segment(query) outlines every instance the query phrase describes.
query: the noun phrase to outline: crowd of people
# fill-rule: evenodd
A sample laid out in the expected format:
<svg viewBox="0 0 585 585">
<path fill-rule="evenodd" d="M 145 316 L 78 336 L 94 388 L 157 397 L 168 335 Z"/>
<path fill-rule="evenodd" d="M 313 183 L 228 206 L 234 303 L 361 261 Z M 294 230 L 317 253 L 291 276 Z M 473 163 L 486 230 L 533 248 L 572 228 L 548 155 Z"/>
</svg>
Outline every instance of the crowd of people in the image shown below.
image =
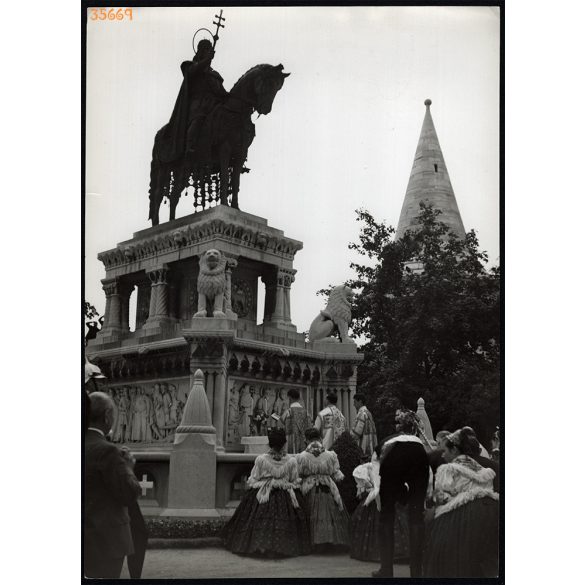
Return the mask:
<svg viewBox="0 0 585 585">
<path fill-rule="evenodd" d="M 435 441 L 426 437 L 420 419 L 413 411 L 401 409 L 396 412 L 394 433 L 378 443 L 374 421 L 362 394 L 357 394 L 354 403 L 357 415 L 350 434 L 363 451 L 365 461 L 353 469 L 359 503 L 350 515 L 337 487 L 344 478 L 337 453 L 331 449 L 338 437 L 349 430 L 345 418 L 336 406 L 337 396 L 329 395 L 325 406 L 311 427 L 303 407 L 294 396 L 285 421 L 285 430 L 275 429 L 268 436 L 269 452 L 258 456 L 248 481 L 249 489 L 225 528 L 225 545 L 233 553 L 281 557 L 303 555 L 326 549 L 347 549 L 354 559 L 380 562 L 380 569 L 371 574 L 375 577 L 393 577 L 395 560 L 408 558 L 411 577 L 494 577 L 498 575 L 499 495 L 499 435 L 495 434 L 491 456 L 481 444 L 471 427 L 438 433 Z"/>
<path fill-rule="evenodd" d="M 490 454 L 482 447 L 471 427 L 437 433 L 435 442 L 426 437 L 417 414 L 404 408 L 396 412 L 394 433 L 378 442 L 375 423 L 362 394 L 355 394 L 356 417 L 351 428 L 336 405 L 337 395 L 328 395 L 326 404 L 312 424 L 297 390 L 289 390 L 289 406 L 282 418 L 284 428 L 273 428 L 268 435 L 269 451 L 257 457 L 247 483 L 248 489 L 224 530 L 225 548 L 237 554 L 277 557 L 299 556 L 326 550 L 347 550 L 353 559 L 380 562 L 380 569 L 371 574 L 375 577 L 393 577 L 395 561 L 408 559 L 411 577 L 493 577 L 498 575 L 498 550 L 499 433 L 495 434 Z M 135 461 L 128 450 L 109 441 L 115 418 L 115 406 L 111 396 L 96 389 L 85 395 L 85 423 L 84 574 L 88 577 L 118 578 L 126 557 L 131 578 L 140 578 L 147 541 L 146 527 L 137 502 L 141 489 L 133 471 Z M 338 487 L 350 474 L 355 480 L 357 503 L 351 506 Z M 345 438 L 363 457 L 348 468 L 339 447 Z M 97 367 L 86 364 L 86 390 L 92 390 L 90 382 L 101 375 Z"/>
</svg>

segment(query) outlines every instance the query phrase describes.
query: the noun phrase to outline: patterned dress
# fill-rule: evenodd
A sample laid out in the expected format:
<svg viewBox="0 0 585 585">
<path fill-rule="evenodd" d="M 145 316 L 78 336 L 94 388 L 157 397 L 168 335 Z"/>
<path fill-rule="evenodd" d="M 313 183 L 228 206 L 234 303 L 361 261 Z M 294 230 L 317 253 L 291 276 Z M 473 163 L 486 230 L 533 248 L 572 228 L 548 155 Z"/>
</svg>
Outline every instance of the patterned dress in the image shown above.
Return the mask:
<svg viewBox="0 0 585 585">
<path fill-rule="evenodd" d="M 344 431 L 348 430 L 345 417 L 337 407 L 333 405 L 330 405 L 319 412 L 315 421 L 315 428 L 318 429 L 321 433 L 323 447 L 329 450 L 335 441 Z"/>
<path fill-rule="evenodd" d="M 491 469 L 484 468 L 467 455 L 460 455 L 451 462 L 438 467 L 435 483 L 434 501 L 437 505 L 427 544 L 424 577 L 496 577 L 498 573 L 498 495 L 492 488 L 495 472 Z"/>
<path fill-rule="evenodd" d="M 282 416 L 281 421 L 284 425 L 287 441 L 287 449 L 288 453 L 293 454 L 299 453 L 303 451 L 305 447 L 305 431 L 312 426 L 309 416 L 305 408 L 299 402 L 295 402 L 290 405 L 290 408 L 286 410 Z"/>
<path fill-rule="evenodd" d="M 375 455 L 371 462 L 356 467 L 353 473 L 357 486 L 357 494 L 360 502 L 352 514 L 350 528 L 351 539 L 350 548 L 350 557 L 365 561 L 380 561 L 380 555 L 378 534 L 381 504 L 379 496 L 380 483 L 379 462 Z M 396 511 L 394 533 L 395 542 L 394 555 L 394 560 L 408 559 L 408 532 L 407 511 L 406 507 L 396 503 Z"/>
<path fill-rule="evenodd" d="M 356 418 L 351 433 L 354 438 L 358 443 L 365 455 L 371 458 L 378 443 L 375 424 L 372 415 L 366 406 L 362 406 L 357 413 Z"/>
<path fill-rule="evenodd" d="M 240 554 L 256 554 L 268 556 L 296 556 L 310 553 L 310 538 L 309 527 L 299 489 L 300 483 L 296 458 L 292 456 L 272 451 L 258 456 L 248 481 L 248 490 L 224 530 L 225 545 L 228 550 Z"/>
<path fill-rule="evenodd" d="M 349 546 L 349 517 L 335 482 L 341 481 L 344 476 L 340 469 L 337 455 L 331 451 L 326 451 L 320 442 L 314 441 L 308 445 L 306 450 L 296 456 L 298 463 L 298 472 L 302 481 L 301 490 L 305 500 L 306 515 L 309 519 L 311 543 L 314 546 L 326 544 Z"/>
</svg>

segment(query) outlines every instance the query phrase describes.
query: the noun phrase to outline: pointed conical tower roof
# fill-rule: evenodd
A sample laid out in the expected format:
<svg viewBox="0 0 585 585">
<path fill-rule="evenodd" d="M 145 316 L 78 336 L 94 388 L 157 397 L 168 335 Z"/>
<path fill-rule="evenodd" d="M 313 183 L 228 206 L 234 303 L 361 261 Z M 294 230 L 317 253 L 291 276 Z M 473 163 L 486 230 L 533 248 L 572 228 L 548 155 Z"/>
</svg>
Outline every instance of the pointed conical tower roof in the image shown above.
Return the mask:
<svg viewBox="0 0 585 585">
<path fill-rule="evenodd" d="M 423 201 L 432 204 L 433 208 L 443 211 L 438 220 L 448 225 L 455 234 L 461 238 L 465 238 L 465 231 L 438 139 L 430 111 L 431 99 L 425 100 L 426 111 L 412 169 L 397 228 L 395 238 L 399 239 L 403 236 L 406 230 L 415 230 L 417 226 L 417 217 L 420 212 L 419 202 Z"/>
</svg>

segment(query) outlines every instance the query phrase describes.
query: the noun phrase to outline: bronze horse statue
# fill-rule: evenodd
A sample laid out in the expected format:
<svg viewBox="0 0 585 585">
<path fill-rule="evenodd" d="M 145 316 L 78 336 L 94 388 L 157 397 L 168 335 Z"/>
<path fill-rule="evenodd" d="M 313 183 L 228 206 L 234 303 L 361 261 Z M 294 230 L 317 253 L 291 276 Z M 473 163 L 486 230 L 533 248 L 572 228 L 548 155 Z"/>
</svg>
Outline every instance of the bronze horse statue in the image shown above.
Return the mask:
<svg viewBox="0 0 585 585">
<path fill-rule="evenodd" d="M 164 198 L 168 198 L 170 205 L 169 221 L 175 219 L 176 208 L 183 190 L 191 186 L 195 189 L 195 207 L 206 205 L 213 202 L 228 205 L 231 197 L 231 206 L 238 209 L 240 174 L 247 171 L 244 166 L 248 150 L 255 136 L 255 127 L 251 120 L 254 110 L 260 114 L 270 114 L 276 93 L 282 88 L 285 79 L 291 73 L 284 73 L 282 65 L 274 66 L 266 64 L 260 64 L 250 69 L 236 82 L 224 101 L 216 106 L 206 117 L 196 138 L 180 159 L 164 163 L 159 156 L 161 139 L 166 127 L 161 128 L 157 133 L 153 149 L 150 180 L 150 199 L 149 218 L 154 226 L 159 224 L 159 208 Z"/>
</svg>

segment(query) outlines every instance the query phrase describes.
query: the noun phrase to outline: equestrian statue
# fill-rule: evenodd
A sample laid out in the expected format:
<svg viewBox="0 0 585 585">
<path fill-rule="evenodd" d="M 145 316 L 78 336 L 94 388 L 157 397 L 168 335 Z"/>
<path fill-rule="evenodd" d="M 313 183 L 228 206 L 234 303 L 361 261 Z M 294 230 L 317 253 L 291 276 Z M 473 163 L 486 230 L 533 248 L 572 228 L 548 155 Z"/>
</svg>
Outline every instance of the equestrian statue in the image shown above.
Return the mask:
<svg viewBox="0 0 585 585">
<path fill-rule="evenodd" d="M 238 80 L 229 93 L 224 89 L 222 77 L 211 66 L 217 33 L 213 44 L 207 39 L 200 40 L 193 60 L 181 63 L 183 81 L 169 122 L 157 132 L 153 148 L 150 179 L 150 199 L 149 218 L 154 226 L 159 224 L 159 208 L 165 197 L 170 203 L 170 220 L 175 219 L 176 207 L 183 191 L 192 185 L 195 192 L 195 208 L 205 208 L 214 202 L 238 208 L 240 174 L 249 170 L 244 167 L 249 147 L 255 137 L 255 127 L 251 120 L 253 113 L 266 114 L 271 112 L 274 99 L 289 73 L 284 73 L 282 65 L 261 64 L 251 68 Z"/>
</svg>

